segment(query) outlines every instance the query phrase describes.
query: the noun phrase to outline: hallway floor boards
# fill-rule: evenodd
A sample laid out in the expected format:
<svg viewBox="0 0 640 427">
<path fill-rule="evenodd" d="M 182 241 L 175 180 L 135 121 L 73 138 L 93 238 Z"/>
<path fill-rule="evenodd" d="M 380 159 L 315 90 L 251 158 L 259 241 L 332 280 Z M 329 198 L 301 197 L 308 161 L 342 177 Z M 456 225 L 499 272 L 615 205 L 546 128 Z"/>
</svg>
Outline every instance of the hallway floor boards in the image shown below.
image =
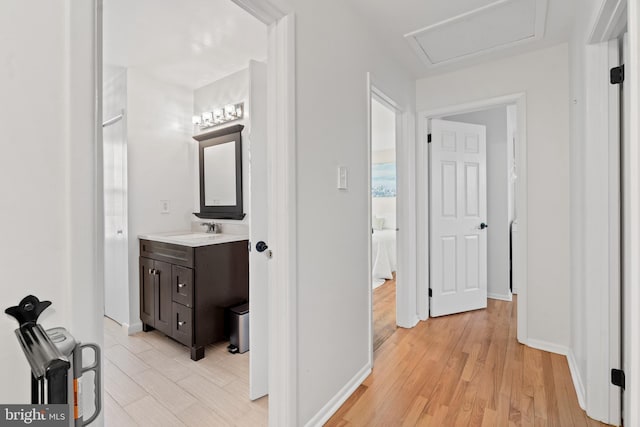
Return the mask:
<svg viewBox="0 0 640 427">
<path fill-rule="evenodd" d="M 397 328 L 396 323 L 396 280 L 395 279 L 386 280 L 384 284 L 373 290 L 373 316 L 374 322 L 373 326 L 374 332 L 374 340 L 373 347 L 375 352 L 388 338 L 394 334 Z"/>
<path fill-rule="evenodd" d="M 518 343 L 516 339 L 516 304 L 488 299 L 488 309 L 442 317 L 419 323 L 414 329 L 398 329 L 375 351 L 373 372 L 330 420 L 326 426 L 482 426 L 487 427 L 510 426 L 537 426 L 581 427 L 606 425 L 587 418 L 579 406 L 566 359 L 562 356 L 530 348 Z"/>
</svg>

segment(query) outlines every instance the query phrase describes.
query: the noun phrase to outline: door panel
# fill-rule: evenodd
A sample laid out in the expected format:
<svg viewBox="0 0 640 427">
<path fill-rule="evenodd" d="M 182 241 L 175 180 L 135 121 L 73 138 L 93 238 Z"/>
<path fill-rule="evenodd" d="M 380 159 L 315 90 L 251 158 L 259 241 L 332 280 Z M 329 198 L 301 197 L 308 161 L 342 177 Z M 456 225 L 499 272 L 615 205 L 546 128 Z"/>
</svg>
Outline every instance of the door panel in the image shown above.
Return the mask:
<svg viewBox="0 0 640 427">
<path fill-rule="evenodd" d="M 486 131 L 484 126 L 432 119 L 430 154 L 431 161 L 430 222 L 431 270 L 430 285 L 433 294 L 430 300 L 431 316 L 439 316 L 486 307 L 487 281 L 487 229 L 481 229 L 480 224 L 486 221 Z"/>
<path fill-rule="evenodd" d="M 153 327 L 155 326 L 155 288 L 154 290 L 155 277 L 152 273 L 154 266 L 154 261 L 140 256 L 139 264 L 140 274 L 140 317 L 142 322 Z"/>
<path fill-rule="evenodd" d="M 457 259 L 456 236 L 443 236 L 442 240 L 442 290 L 443 294 L 455 293 L 456 287 L 457 263 Z"/>
<path fill-rule="evenodd" d="M 250 309 L 249 314 L 250 322 L 249 335 L 250 347 L 249 356 L 250 362 L 249 395 L 251 399 L 258 399 L 268 393 L 268 354 L 269 350 L 268 305 L 268 294 L 269 259 L 264 252 L 256 252 L 256 242 L 263 241 L 269 244 L 268 226 L 269 220 L 269 184 L 267 149 L 266 90 L 266 65 L 252 60 L 250 64 L 251 88 L 251 123 L 249 139 L 251 148 L 250 164 L 251 174 L 251 190 L 250 241 L 253 246 L 250 253 L 249 298 Z"/>
<path fill-rule="evenodd" d="M 159 261 L 155 261 L 154 266 L 156 273 L 156 305 L 155 328 L 160 331 L 170 336 L 172 332 L 171 322 L 172 316 L 172 279 L 171 275 L 172 271 L 171 264 Z"/>
</svg>

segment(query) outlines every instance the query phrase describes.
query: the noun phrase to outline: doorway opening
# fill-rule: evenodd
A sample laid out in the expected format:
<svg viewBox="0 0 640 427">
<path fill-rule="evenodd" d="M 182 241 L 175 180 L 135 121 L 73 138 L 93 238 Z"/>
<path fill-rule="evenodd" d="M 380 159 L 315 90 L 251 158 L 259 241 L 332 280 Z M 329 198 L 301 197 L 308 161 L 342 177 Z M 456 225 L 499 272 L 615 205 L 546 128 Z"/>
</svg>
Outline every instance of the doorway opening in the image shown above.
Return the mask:
<svg viewBox="0 0 640 427">
<path fill-rule="evenodd" d="M 429 302 L 431 316 L 447 314 L 484 307 L 487 297 L 511 301 L 513 288 L 518 294 L 518 340 L 526 343 L 526 163 L 525 94 L 516 94 L 422 113 L 420 134 L 427 148 L 422 150 L 422 169 L 425 173 L 419 193 L 425 206 L 425 218 L 419 219 L 430 224 L 420 237 L 419 243 L 428 255 L 428 267 L 419 279 L 418 296 Z M 434 221 L 433 209 L 439 209 L 442 224 L 457 222 L 452 229 L 467 233 L 469 238 L 462 236 L 460 245 L 454 244 L 457 239 L 454 232 L 441 236 L 440 246 L 434 247 L 434 240 L 443 225 Z M 440 144 L 437 152 L 442 168 L 433 169 L 434 144 Z M 433 271 L 450 280 L 449 288 L 445 289 L 446 280 L 434 280 Z M 477 290 L 474 300 L 465 300 L 468 288 Z M 481 149 L 486 153 L 478 159 L 466 159 L 465 155 L 478 155 Z M 457 258 L 470 260 L 460 273 L 458 266 L 463 265 Z M 481 172 L 489 169 L 490 162 L 491 168 L 483 182 Z M 440 304 L 440 311 L 434 311 L 434 304 Z M 439 262 L 439 270 L 435 264 L 434 254 Z M 512 239 L 513 223 L 517 232 Z M 432 198 L 437 194 L 441 195 L 437 201 Z M 458 289 L 462 290 L 458 298 L 455 294 Z M 451 188 L 446 188 L 447 180 Z"/>
<path fill-rule="evenodd" d="M 517 130 L 515 103 L 466 113 L 447 116 L 442 119 L 449 121 L 484 126 L 486 139 L 486 216 L 480 222 L 485 223 L 486 245 L 486 296 L 489 298 L 508 301 L 512 301 L 513 277 L 513 237 L 517 230 L 517 224 L 515 203 L 517 172 L 515 157 L 515 145 Z"/>
<path fill-rule="evenodd" d="M 268 258 L 255 250 L 248 254 L 247 240 L 268 240 L 269 212 L 266 193 L 269 185 L 267 149 L 267 25 L 230 0 L 196 0 L 159 6 L 153 1 L 104 0 L 102 93 L 104 162 L 105 268 L 105 395 L 107 419 L 142 423 L 160 417 L 164 422 L 189 424 L 196 406 L 205 424 L 266 424 L 269 400 L 260 398 L 268 393 L 269 359 L 268 324 Z M 222 218 L 199 219 L 191 213 L 200 211 L 200 179 L 202 174 L 198 143 L 192 137 L 239 124 L 242 141 L 232 179 L 241 183 L 245 218 L 236 221 Z M 197 270 L 213 262 L 220 263 L 215 269 L 246 279 L 227 302 L 219 300 L 213 309 L 215 316 L 199 316 L 199 300 L 205 296 L 197 287 L 205 274 Z M 221 319 L 225 338 L 233 335 L 232 306 L 249 302 L 251 351 L 239 355 L 227 352 L 227 342 L 212 332 L 198 345 L 203 330 L 214 329 L 210 318 Z M 209 246 L 243 253 L 244 265 L 227 265 L 231 259 L 197 261 Z M 140 239 L 159 243 L 171 252 L 161 261 L 142 248 Z M 153 271 L 155 291 L 151 298 L 144 293 L 147 271 Z M 232 413 L 224 399 L 246 410 Z M 154 313 L 149 320 L 142 315 L 147 303 Z M 183 260 L 176 255 L 176 247 L 189 256 Z M 202 399 L 203 394 L 219 396 L 214 400 Z"/>
<path fill-rule="evenodd" d="M 372 233 L 371 240 L 371 271 L 373 295 L 373 350 L 375 350 L 396 331 L 396 302 L 397 258 L 397 176 L 396 147 L 396 110 L 374 94 L 371 101 L 371 193 L 370 197 Z"/>
</svg>

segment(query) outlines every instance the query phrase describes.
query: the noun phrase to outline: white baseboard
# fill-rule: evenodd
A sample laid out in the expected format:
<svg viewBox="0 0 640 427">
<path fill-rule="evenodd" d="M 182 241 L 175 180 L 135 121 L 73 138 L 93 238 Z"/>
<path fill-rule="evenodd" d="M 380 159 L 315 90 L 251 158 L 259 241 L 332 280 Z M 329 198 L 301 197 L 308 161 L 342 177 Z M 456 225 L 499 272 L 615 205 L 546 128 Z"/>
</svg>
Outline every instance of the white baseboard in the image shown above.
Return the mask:
<svg viewBox="0 0 640 427">
<path fill-rule="evenodd" d="M 418 324 L 419 320 L 417 316 L 413 317 L 408 323 L 400 322 L 397 323 L 397 326 L 403 328 L 410 329 L 414 327 Z"/>
<path fill-rule="evenodd" d="M 504 295 L 492 293 L 487 293 L 487 298 L 498 300 L 506 301 L 511 302 L 512 300 L 512 295 L 510 294 Z"/>
<path fill-rule="evenodd" d="M 134 334 L 142 331 L 142 325 L 141 321 L 130 325 L 124 322 L 121 326 L 126 335 L 132 335 Z"/>
<path fill-rule="evenodd" d="M 311 427 L 322 426 L 333 415 L 370 374 L 372 370 L 370 365 L 367 364 L 314 416 L 305 425 L 305 427 Z"/>
<path fill-rule="evenodd" d="M 579 404 L 582 409 L 586 411 L 586 400 L 585 398 L 586 394 L 583 381 L 582 380 L 573 351 L 569 350 L 567 357 L 569 368 L 576 392 Z"/>
<path fill-rule="evenodd" d="M 527 345 L 530 347 L 541 350 L 566 356 L 568 355 L 569 351 L 568 347 L 540 340 L 532 339 L 529 338 L 527 341 Z"/>
</svg>

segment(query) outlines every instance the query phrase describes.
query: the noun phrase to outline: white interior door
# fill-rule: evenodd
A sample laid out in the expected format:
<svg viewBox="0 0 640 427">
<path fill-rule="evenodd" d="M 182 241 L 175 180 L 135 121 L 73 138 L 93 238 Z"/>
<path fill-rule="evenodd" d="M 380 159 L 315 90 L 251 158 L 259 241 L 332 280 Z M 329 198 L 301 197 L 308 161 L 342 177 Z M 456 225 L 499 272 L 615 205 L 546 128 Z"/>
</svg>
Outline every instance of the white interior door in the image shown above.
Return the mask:
<svg viewBox="0 0 640 427">
<path fill-rule="evenodd" d="M 430 315 L 435 317 L 487 307 L 487 238 L 486 217 L 487 213 L 486 176 L 486 130 L 484 126 L 433 119 L 431 123 L 430 166 L 430 239 L 431 269 L 430 286 L 431 290 Z"/>
<path fill-rule="evenodd" d="M 268 394 L 268 288 L 269 266 L 268 249 L 260 253 L 256 248 L 257 242 L 265 242 L 268 246 L 268 180 L 266 88 L 266 64 L 250 61 L 250 91 L 249 116 L 251 121 L 249 133 L 250 155 L 250 170 L 251 194 L 249 219 L 250 225 L 250 274 L 249 283 L 250 325 L 249 329 L 250 341 L 250 398 L 254 400 Z"/>
</svg>

